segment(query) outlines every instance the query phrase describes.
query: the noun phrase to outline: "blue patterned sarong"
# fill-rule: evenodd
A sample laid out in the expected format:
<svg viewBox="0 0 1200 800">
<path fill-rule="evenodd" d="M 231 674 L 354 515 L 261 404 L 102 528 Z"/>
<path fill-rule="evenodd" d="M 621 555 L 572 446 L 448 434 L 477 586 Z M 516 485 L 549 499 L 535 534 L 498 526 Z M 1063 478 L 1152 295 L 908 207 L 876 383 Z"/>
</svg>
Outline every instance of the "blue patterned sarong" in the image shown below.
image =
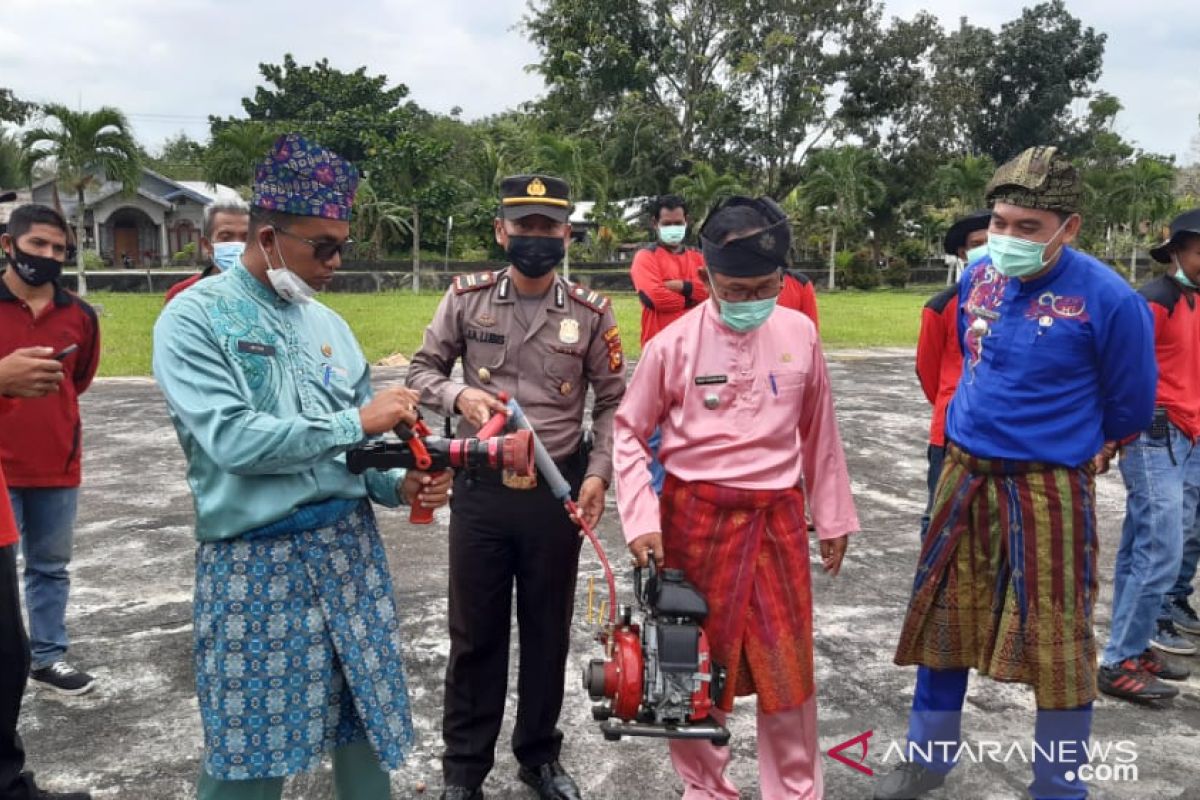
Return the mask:
<svg viewBox="0 0 1200 800">
<path fill-rule="evenodd" d="M 315 768 L 327 750 L 367 738 L 386 768 L 398 769 L 412 741 L 413 732 L 401 654 L 400 629 L 385 552 L 369 502 L 363 500 L 329 526 L 275 535 L 201 543 L 197 551 L 194 617 L 196 684 L 205 741 L 204 770 L 215 779 L 230 780 L 282 777 Z"/>
</svg>

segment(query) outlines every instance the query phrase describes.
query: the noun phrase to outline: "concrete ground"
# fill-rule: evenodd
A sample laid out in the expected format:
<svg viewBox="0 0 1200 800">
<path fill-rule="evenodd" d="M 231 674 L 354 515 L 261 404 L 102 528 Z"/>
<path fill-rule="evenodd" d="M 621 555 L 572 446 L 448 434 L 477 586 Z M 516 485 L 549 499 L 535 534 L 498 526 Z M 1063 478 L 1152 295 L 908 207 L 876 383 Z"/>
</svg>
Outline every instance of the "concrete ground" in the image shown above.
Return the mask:
<svg viewBox="0 0 1200 800">
<path fill-rule="evenodd" d="M 30 689 L 22 721 L 31 766 L 51 789 L 90 786 L 98 799 L 169 800 L 192 797 L 201 744 L 191 667 L 192 507 L 180 452 L 156 387 L 145 380 L 100 380 L 84 399 L 86 457 L 69 620 L 73 661 L 98 675 L 99 689 L 74 700 Z M 840 578 L 815 575 L 816 650 L 822 749 L 872 730 L 867 765 L 878 772 L 892 767 L 882 762 L 890 740 L 903 740 L 914 672 L 891 664 L 916 557 L 918 520 L 924 504 L 925 442 L 928 411 L 912 374 L 911 352 L 836 353 L 831 367 L 863 534 L 854 537 Z M 443 672 L 449 648 L 445 627 L 446 511 L 429 527 L 411 527 L 404 512 L 380 512 L 405 624 L 409 676 L 419 741 L 406 769 L 393 777 L 396 798 L 435 796 L 440 789 L 440 713 Z M 652 741 L 605 742 L 594 727 L 578 668 L 599 653 L 584 617 L 586 577 L 600 575 L 596 560 L 585 547 L 563 726 L 567 736 L 562 761 L 573 771 L 588 798 L 678 798 L 682 788 L 668 765 L 664 743 Z M 1193 677 L 1170 707 L 1149 710 L 1102 697 L 1096 704 L 1094 740 L 1129 740 L 1136 746 L 1138 781 L 1092 783 L 1093 798 L 1141 800 L 1200 797 L 1200 677 Z M 1030 741 L 1034 703 L 1027 687 L 972 680 L 964 726 L 968 740 Z M 1029 767 L 1019 763 L 962 763 L 935 798 L 994 800 L 1025 797 Z M 1112 563 L 1122 515 L 1123 491 L 1119 478 L 1112 474 L 1098 481 L 1104 585 L 1097 616 L 1098 635 L 1105 637 L 1110 607 Z M 732 777 L 746 797 L 757 797 L 752 701 L 739 706 L 734 732 Z M 873 779 L 825 756 L 826 797 L 835 800 L 869 797 Z M 497 766 L 485 786 L 490 798 L 532 798 L 517 780 L 508 744 L 511 714 L 500 742 Z M 623 601 L 630 597 L 621 538 L 611 506 L 602 527 L 609 552 L 621 566 Z M 330 781 L 326 773 L 292 780 L 287 798 L 329 798 Z"/>
</svg>

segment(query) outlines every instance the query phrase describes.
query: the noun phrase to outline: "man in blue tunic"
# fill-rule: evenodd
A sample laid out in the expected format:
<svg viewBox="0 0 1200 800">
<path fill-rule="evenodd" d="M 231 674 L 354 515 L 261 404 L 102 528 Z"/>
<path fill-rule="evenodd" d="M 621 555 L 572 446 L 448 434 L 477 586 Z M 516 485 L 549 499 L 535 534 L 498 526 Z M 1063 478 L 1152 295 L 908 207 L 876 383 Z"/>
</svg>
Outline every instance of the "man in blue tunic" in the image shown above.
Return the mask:
<svg viewBox="0 0 1200 800">
<path fill-rule="evenodd" d="M 377 800 L 390 797 L 388 769 L 397 769 L 413 736 L 391 578 L 370 501 L 393 507 L 417 499 L 427 508 L 445 504 L 451 479 L 400 470 L 353 475 L 346 467 L 344 451 L 403 422 L 415 422 L 416 393 L 397 387 L 372 394 L 368 365 L 347 324 L 313 297 L 339 268 L 358 176 L 353 165 L 294 133 L 280 137 L 256 172 L 249 243 L 238 265 L 194 287 L 168 306 L 155 325 L 153 366 L 186 457 L 196 513 L 195 672 L 206 749 L 197 791 L 199 800 L 270 800 L 281 797 L 285 776 L 314 768 L 331 749 L 338 799 Z"/>
<path fill-rule="evenodd" d="M 1000 167 L 986 189 L 991 207 L 987 255 L 969 266 L 959 286 L 959 338 L 965 358 L 963 374 L 948 410 L 946 464 L 940 478 L 895 659 L 897 665 L 919 665 L 908 734 L 910 760 L 878 782 L 875 800 L 910 800 L 941 786 L 954 765 L 970 668 L 995 680 L 1031 685 L 1037 707 L 1034 741 L 1043 755 L 1031 757 L 1034 779 L 1029 789 L 1035 800 L 1079 800 L 1088 794 L 1079 772 L 1097 690 L 1097 656 L 1093 630 L 1098 548 L 1094 475 L 1106 468 L 1119 442 L 1149 426 L 1153 413 L 1156 378 L 1153 325 L 1146 303 L 1109 267 L 1070 246 L 1081 227 L 1082 181 L 1070 161 L 1052 147 L 1034 147 Z"/>
</svg>

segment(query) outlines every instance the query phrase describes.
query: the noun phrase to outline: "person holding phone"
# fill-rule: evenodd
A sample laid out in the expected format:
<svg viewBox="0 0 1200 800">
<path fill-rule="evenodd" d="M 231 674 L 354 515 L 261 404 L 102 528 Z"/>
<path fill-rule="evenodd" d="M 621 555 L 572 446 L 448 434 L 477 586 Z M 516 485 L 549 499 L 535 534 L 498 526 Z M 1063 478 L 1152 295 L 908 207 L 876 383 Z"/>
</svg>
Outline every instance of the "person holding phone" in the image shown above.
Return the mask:
<svg viewBox="0 0 1200 800">
<path fill-rule="evenodd" d="M 60 278 L 70 232 L 64 218 L 51 207 L 29 203 L 12 211 L 7 232 L 0 239 L 7 267 L 0 279 L 0 359 L 22 348 L 47 347 L 62 366 L 64 377 L 53 392 L 22 402 L 0 425 L 0 452 L 8 482 L 8 493 L 20 532 L 25 564 L 24 575 L 31 655 L 31 681 L 65 695 L 84 694 L 94 688 L 94 678 L 66 661 L 69 642 L 65 618 L 70 586 L 70 565 L 79 486 L 81 482 L 82 434 L 78 397 L 89 388 L 97 369 L 100 351 L 100 333 L 95 311 L 85 301 L 62 286 Z"/>
</svg>

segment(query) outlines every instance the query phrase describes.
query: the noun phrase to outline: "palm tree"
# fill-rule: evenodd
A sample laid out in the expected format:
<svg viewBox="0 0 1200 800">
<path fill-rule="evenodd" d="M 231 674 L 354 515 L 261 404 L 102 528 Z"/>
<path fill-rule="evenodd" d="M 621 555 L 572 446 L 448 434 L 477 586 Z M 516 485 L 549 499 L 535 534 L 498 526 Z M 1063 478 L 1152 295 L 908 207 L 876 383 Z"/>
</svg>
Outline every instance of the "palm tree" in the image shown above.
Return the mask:
<svg viewBox="0 0 1200 800">
<path fill-rule="evenodd" d="M 1130 259 L 1130 281 L 1136 283 L 1136 264 L 1138 235 L 1143 221 L 1153 228 L 1154 223 L 1162 221 L 1171 209 L 1173 201 L 1174 170 L 1172 165 L 1151 156 L 1140 155 L 1134 163 L 1112 177 L 1111 199 L 1114 203 L 1124 205 L 1128 212 L 1133 243 Z"/>
<path fill-rule="evenodd" d="M 360 182 L 355 199 L 351 222 L 353 238 L 358 242 L 363 258 L 374 261 L 382 254 L 388 242 L 411 234 L 412 228 L 408 218 L 412 210 L 407 206 L 380 198 L 369 182 L 365 179 Z"/>
<path fill-rule="evenodd" d="M 27 131 L 21 140 L 26 152 L 23 167 L 25 174 L 31 174 L 38 164 L 53 160 L 57 183 L 63 184 L 75 192 L 77 201 L 76 240 L 79 295 L 86 295 L 86 282 L 83 252 L 85 226 L 84 203 L 85 190 L 106 180 L 119 181 L 127 193 L 135 192 L 140 181 L 140 152 L 128 121 L 122 112 L 112 107 L 103 107 L 94 112 L 74 111 L 60 104 L 50 104 L 43 107 L 43 118 L 56 120 L 55 127 L 40 127 Z"/>
<path fill-rule="evenodd" d="M 591 143 L 579 138 L 548 133 L 536 136 L 532 153 L 532 165 L 534 170 L 559 177 L 568 182 L 574 197 L 578 199 L 589 197 L 599 200 L 607 199 L 608 173 Z"/>
<path fill-rule="evenodd" d="M 241 121 L 225 124 L 214 133 L 210 146 L 206 150 L 204 160 L 204 171 L 206 179 L 211 185 L 219 183 L 236 187 L 249 185 L 253 182 L 255 166 L 270 151 L 277 133 L 265 124 L 258 121 Z"/>
<path fill-rule="evenodd" d="M 952 209 L 956 217 L 985 205 L 985 193 L 986 187 L 995 170 L 995 164 L 990 157 L 965 155 L 939 167 L 936 173 L 936 181 L 942 196 L 952 201 Z"/>
<path fill-rule="evenodd" d="M 873 151 L 854 146 L 842 146 L 815 152 L 809 159 L 810 173 L 789 199 L 794 204 L 802 204 L 814 212 L 824 207 L 831 218 L 832 236 L 829 265 L 828 288 L 836 288 L 836 259 L 838 231 L 852 229 L 862 224 L 869 214 L 868 209 L 881 200 L 887 190 L 885 184 L 877 177 L 879 156 Z"/>
<path fill-rule="evenodd" d="M 24 153 L 17 137 L 4 130 L 0 130 L 0 189 L 10 189 L 28 183 L 27 177 L 23 171 L 23 163 Z"/>
<path fill-rule="evenodd" d="M 702 162 L 695 162 L 688 175 L 679 175 L 672 179 L 670 186 L 672 192 L 683 197 L 693 215 L 701 219 L 722 200 L 728 197 L 744 191 L 736 178 L 727 174 L 720 174 L 709 164 Z"/>
</svg>

